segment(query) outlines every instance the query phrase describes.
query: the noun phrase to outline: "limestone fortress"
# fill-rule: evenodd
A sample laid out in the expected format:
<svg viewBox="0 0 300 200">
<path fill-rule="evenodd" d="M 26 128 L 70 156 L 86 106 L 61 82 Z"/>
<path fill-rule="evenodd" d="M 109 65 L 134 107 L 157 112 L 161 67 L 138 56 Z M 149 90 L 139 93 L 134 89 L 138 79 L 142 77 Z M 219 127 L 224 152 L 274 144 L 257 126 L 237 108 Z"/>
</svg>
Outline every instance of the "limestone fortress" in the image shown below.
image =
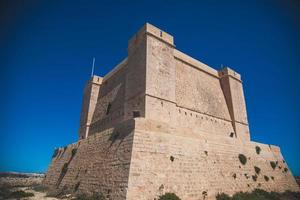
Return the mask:
<svg viewBox="0 0 300 200">
<path fill-rule="evenodd" d="M 286 190 L 300 191 L 282 155 L 279 147 L 251 141 L 241 77 L 238 73 L 227 67 L 218 71 L 183 53 L 176 49 L 171 35 L 147 23 L 128 42 L 128 56 L 109 73 L 103 77 L 93 76 L 85 87 L 80 121 L 79 138 L 77 142 L 55 150 L 53 157 L 44 181 L 45 185 L 51 188 L 65 189 L 74 192 L 90 193 L 101 192 L 109 199 L 116 200 L 153 200 L 167 192 L 173 192 L 183 200 L 191 200 L 214 199 L 218 193 L 233 194 L 240 191 L 250 191 L 256 188 L 260 188 L 265 190 L 282 192 Z"/>
</svg>

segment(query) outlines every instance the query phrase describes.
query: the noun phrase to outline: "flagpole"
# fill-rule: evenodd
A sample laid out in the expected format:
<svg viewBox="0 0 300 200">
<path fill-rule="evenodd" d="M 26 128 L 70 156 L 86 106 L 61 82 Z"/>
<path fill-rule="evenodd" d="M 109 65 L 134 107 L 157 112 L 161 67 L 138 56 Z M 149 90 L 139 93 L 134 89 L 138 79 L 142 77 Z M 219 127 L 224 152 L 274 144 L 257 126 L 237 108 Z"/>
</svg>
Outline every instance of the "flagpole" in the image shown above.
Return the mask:
<svg viewBox="0 0 300 200">
<path fill-rule="evenodd" d="M 92 67 L 91 78 L 94 74 L 94 69 L 95 61 L 95 57 L 93 57 L 93 62 Z"/>
</svg>

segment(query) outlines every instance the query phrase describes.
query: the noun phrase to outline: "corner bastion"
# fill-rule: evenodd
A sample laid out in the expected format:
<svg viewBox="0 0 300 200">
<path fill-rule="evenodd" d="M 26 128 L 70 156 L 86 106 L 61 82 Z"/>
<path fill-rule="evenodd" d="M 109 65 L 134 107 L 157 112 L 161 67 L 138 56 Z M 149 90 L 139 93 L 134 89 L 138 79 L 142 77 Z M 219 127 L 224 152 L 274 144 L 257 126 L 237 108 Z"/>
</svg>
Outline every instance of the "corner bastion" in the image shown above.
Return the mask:
<svg viewBox="0 0 300 200">
<path fill-rule="evenodd" d="M 259 188 L 269 191 L 282 192 L 286 190 L 299 191 L 299 188 L 280 151 L 279 147 L 251 141 L 241 75 L 231 69 L 226 67 L 218 71 L 191 57 L 181 52 L 175 48 L 173 36 L 147 23 L 128 41 L 128 56 L 110 72 L 104 77 L 94 76 L 87 82 L 84 92 L 80 121 L 79 138 L 77 142 L 55 150 L 43 184 L 54 189 L 64 189 L 80 193 L 89 193 L 102 192 L 107 199 L 118 200 L 152 200 L 167 192 L 174 192 L 183 200 L 215 199 L 216 195 L 220 193 L 232 194 L 242 191 L 249 191 Z"/>
</svg>

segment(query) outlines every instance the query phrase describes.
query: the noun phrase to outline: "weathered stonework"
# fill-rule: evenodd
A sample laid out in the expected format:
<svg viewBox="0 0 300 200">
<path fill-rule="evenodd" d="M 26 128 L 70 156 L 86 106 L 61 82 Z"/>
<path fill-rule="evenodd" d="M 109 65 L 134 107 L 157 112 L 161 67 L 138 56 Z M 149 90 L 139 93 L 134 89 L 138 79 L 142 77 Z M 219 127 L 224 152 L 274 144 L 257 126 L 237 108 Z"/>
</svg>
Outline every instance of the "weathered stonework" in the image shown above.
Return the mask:
<svg viewBox="0 0 300 200">
<path fill-rule="evenodd" d="M 147 23 L 128 43 L 128 56 L 108 74 L 103 77 L 93 76 L 86 86 L 84 93 L 79 132 L 79 141 L 64 148 L 56 149 L 43 184 L 55 188 L 66 188 L 75 192 L 93 193 L 98 192 L 105 194 L 108 199 L 119 200 L 152 200 L 166 192 L 175 192 L 182 200 L 215 199 L 215 195 L 222 192 L 230 194 L 241 191 L 250 191 L 256 188 L 281 192 L 287 190 L 300 191 L 278 147 L 254 142 L 250 140 L 249 130 L 241 76 L 236 72 L 228 68 L 217 71 L 175 49 L 173 36 Z M 239 155 L 244 155 L 248 161 L 244 164 L 240 163 Z M 255 172 L 255 167 L 260 169 L 259 173 Z"/>
</svg>

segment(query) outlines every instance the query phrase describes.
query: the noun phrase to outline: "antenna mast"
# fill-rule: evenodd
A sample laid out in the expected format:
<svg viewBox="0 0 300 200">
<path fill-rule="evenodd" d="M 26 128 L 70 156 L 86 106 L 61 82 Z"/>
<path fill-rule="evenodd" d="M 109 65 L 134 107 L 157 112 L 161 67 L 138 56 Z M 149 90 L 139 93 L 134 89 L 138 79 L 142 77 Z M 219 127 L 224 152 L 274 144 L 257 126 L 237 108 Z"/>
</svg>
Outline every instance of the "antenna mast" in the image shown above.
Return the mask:
<svg viewBox="0 0 300 200">
<path fill-rule="evenodd" d="M 94 74 L 94 69 L 95 61 L 95 57 L 93 57 L 93 62 L 92 67 L 91 78 Z"/>
</svg>

